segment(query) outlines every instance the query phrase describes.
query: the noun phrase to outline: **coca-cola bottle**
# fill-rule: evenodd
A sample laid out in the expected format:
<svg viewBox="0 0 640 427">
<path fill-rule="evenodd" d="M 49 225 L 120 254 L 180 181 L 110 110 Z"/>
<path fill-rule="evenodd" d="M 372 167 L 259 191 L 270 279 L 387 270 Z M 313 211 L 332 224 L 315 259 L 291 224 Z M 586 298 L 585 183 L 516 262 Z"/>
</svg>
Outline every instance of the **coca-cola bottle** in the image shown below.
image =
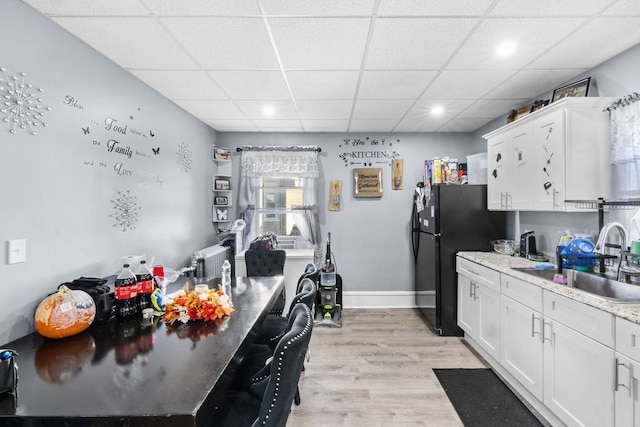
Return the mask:
<svg viewBox="0 0 640 427">
<path fill-rule="evenodd" d="M 141 315 L 143 310 L 146 308 L 153 308 L 151 297 L 151 295 L 155 287 L 152 273 L 146 264 L 146 260 L 142 260 L 139 267 L 135 273 L 137 284 L 137 303 L 138 311 Z"/>
<path fill-rule="evenodd" d="M 136 277 L 129 267 L 129 264 L 124 264 L 122 271 L 118 275 L 115 282 L 115 313 L 118 319 L 128 319 L 136 317 L 138 313 L 136 300 L 137 294 L 137 288 Z"/>
</svg>

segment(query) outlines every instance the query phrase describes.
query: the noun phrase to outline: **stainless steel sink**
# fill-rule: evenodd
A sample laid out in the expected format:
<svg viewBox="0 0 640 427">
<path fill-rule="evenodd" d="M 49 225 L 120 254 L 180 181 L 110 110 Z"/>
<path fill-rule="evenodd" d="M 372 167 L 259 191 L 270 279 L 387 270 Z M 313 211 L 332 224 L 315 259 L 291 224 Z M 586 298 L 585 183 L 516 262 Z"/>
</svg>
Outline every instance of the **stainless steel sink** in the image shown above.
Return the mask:
<svg viewBox="0 0 640 427">
<path fill-rule="evenodd" d="M 576 270 L 566 270 L 562 273 L 566 275 L 567 281 L 566 286 L 615 303 L 640 303 L 640 286 L 611 279 L 597 274 L 578 271 Z M 548 280 L 553 281 L 556 274 L 556 270 L 542 270 L 531 268 L 511 268 L 518 271 Z"/>
</svg>

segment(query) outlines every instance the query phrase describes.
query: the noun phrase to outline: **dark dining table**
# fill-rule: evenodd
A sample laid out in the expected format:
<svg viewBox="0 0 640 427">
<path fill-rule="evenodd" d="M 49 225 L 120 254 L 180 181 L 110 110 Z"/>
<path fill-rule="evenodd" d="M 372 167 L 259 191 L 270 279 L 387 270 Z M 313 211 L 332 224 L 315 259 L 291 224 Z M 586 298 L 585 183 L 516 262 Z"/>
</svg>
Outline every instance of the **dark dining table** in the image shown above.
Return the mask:
<svg viewBox="0 0 640 427">
<path fill-rule="evenodd" d="M 284 277 L 237 277 L 232 279 L 232 298 L 235 312 L 218 320 L 168 324 L 156 317 L 153 322 L 144 324 L 141 318 L 128 321 L 112 320 L 104 324 L 93 324 L 80 334 L 61 339 L 48 339 L 35 332 L 0 347 L 16 349 L 19 378 L 16 396 L 8 394 L 0 395 L 0 426 L 151 426 L 156 427 L 199 426 L 214 422 L 209 420 L 212 410 L 249 346 L 257 325 L 263 321 L 284 286 Z M 187 283 L 190 289 L 205 283 L 214 289 L 221 281 L 216 278 L 181 277 L 167 288 L 167 294 L 179 289 Z"/>
</svg>

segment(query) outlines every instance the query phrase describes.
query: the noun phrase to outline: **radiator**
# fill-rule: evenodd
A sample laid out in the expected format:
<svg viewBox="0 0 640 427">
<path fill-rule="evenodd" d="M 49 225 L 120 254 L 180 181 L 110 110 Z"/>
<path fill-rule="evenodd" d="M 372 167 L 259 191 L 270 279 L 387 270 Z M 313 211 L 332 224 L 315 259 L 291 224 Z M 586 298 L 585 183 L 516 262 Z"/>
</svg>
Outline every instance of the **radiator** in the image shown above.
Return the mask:
<svg viewBox="0 0 640 427">
<path fill-rule="evenodd" d="M 193 259 L 196 263 L 196 277 L 221 277 L 222 269 L 222 265 L 225 260 L 230 260 L 231 248 L 219 245 L 215 245 L 199 250 L 193 253 Z"/>
</svg>

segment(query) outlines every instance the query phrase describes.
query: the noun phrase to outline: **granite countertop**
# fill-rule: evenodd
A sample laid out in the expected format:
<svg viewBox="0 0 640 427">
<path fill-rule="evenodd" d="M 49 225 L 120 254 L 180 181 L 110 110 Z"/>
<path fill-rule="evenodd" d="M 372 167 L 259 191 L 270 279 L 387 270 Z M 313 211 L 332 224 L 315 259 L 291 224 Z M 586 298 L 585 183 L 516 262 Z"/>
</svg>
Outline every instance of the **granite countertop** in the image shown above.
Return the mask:
<svg viewBox="0 0 640 427">
<path fill-rule="evenodd" d="M 499 254 L 495 252 L 458 252 L 457 255 L 461 257 L 508 275 L 525 281 L 542 288 L 575 300 L 610 313 L 618 317 L 640 324 L 640 304 L 618 303 L 614 303 L 575 289 L 559 284 L 512 269 L 513 268 L 532 268 L 541 263 L 528 260 L 524 258 Z"/>
</svg>

